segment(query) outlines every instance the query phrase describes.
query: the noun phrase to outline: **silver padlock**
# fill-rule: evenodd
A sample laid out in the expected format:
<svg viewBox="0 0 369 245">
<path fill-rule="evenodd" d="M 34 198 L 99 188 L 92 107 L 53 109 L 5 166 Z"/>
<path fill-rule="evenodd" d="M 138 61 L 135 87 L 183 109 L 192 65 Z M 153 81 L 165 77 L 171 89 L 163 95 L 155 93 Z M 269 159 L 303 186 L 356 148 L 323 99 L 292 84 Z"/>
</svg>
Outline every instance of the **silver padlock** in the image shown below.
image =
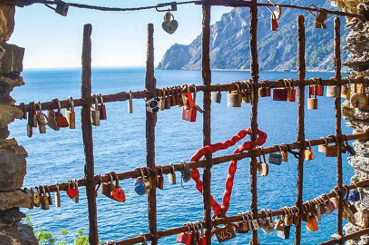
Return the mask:
<svg viewBox="0 0 369 245">
<path fill-rule="evenodd" d="M 76 203 L 80 202 L 79 201 L 79 191 L 76 196 L 73 198 L 71 199 Z M 73 182 L 74 188 L 78 189 L 78 183 L 76 179 L 75 179 L 71 182 Z"/>
<path fill-rule="evenodd" d="M 172 171 L 173 172 L 169 173 L 168 178 L 169 182 L 174 185 L 176 184 L 176 178 L 175 169 L 172 163 L 169 163 L 169 167 L 170 165 L 172 169 Z"/>
<path fill-rule="evenodd" d="M 189 168 L 182 160 L 181 165 L 180 171 L 182 175 L 181 177 L 183 180 L 183 182 L 187 182 L 191 179 L 192 175 L 190 168 Z"/>
<path fill-rule="evenodd" d="M 58 182 L 56 182 L 56 186 L 55 199 L 55 206 L 57 207 L 61 207 L 61 202 L 60 191 Z"/>
<path fill-rule="evenodd" d="M 42 111 L 42 107 L 40 102 L 38 100 L 37 102 L 38 107 L 37 116 L 37 122 L 38 132 L 41 134 L 46 133 L 46 131 L 47 119 L 45 115 Z"/>
<path fill-rule="evenodd" d="M 327 86 L 327 91 L 326 95 L 327 97 L 331 97 L 336 98 L 338 96 L 337 93 L 337 87 L 335 86 Z"/>
<path fill-rule="evenodd" d="M 95 106 L 93 108 L 93 106 L 90 108 L 91 112 L 91 120 L 93 125 L 96 126 L 100 126 L 100 113 L 98 99 L 96 95 L 92 95 L 93 99 L 94 97 L 95 104 L 94 102 Z"/>
<path fill-rule="evenodd" d="M 215 91 L 211 92 L 211 101 L 215 103 L 221 103 L 221 98 L 222 96 L 221 91 L 220 84 L 216 84 L 219 86 L 219 90 L 217 91 Z"/>
</svg>

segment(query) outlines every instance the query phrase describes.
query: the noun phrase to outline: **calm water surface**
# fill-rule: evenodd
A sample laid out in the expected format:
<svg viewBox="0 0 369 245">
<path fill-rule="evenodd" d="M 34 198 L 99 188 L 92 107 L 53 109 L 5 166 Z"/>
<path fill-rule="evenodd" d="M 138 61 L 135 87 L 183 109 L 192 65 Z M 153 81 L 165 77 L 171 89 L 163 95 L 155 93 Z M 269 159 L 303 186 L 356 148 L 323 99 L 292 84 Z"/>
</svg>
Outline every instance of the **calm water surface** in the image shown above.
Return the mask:
<svg viewBox="0 0 369 245">
<path fill-rule="evenodd" d="M 77 130 L 65 129 L 56 132 L 49 129 L 46 135 L 35 134 L 33 138 L 26 137 L 26 121 L 16 121 L 10 125 L 11 136 L 28 150 L 27 171 L 24 186 L 31 186 L 64 182 L 73 178 L 83 178 L 84 157 L 80 125 L 80 108 L 76 108 Z M 145 158 L 145 109 L 143 100 L 133 100 L 134 114 L 127 113 L 127 102 L 107 103 L 108 121 L 101 121 L 101 127 L 93 127 L 95 166 L 95 174 L 103 174 L 109 171 L 123 172 L 146 165 Z M 147 216 L 147 196 L 138 196 L 133 189 L 133 179 L 120 182 L 126 193 L 126 203 L 115 202 L 102 195 L 97 196 L 99 234 L 101 241 L 126 239 L 148 231 Z M 159 113 L 156 131 L 156 164 L 166 165 L 170 162 L 187 161 L 202 145 L 202 117 L 198 116 L 197 122 L 191 123 L 181 120 L 182 108 L 173 107 Z M 67 69 L 65 70 L 28 70 L 23 73 L 26 85 L 15 89 L 12 95 L 17 102 L 48 101 L 55 97 L 63 100 L 68 96 L 80 98 L 80 69 Z M 170 185 L 166 178 L 164 189 L 157 192 L 158 230 L 166 229 L 202 219 L 202 198 L 195 188 L 192 180 L 184 185 L 187 189 L 183 189 L 180 184 Z M 296 160 L 290 155 L 289 162 L 279 166 L 271 165 L 268 177 L 258 177 L 258 208 L 274 209 L 294 205 L 296 197 Z M 296 141 L 297 103 L 281 102 L 272 102 L 270 97 L 259 99 L 258 127 L 268 133 L 268 139 L 264 147 L 279 143 Z M 32 221 L 37 228 L 41 227 L 57 235 L 62 227 L 74 231 L 81 228 L 88 233 L 87 201 L 84 188 L 80 188 L 80 202 L 76 204 L 62 192 L 62 208 L 53 207 L 47 211 L 36 209 L 23 211 L 32 216 Z M 122 91 L 144 90 L 144 68 L 119 68 L 106 69 L 93 69 L 92 93 L 110 94 Z M 222 104 L 212 104 L 212 142 L 225 141 L 242 129 L 248 128 L 250 123 L 250 104 L 242 104 L 242 108 L 230 108 L 226 106 L 226 95 L 224 92 Z M 314 146 L 315 160 L 304 163 L 304 200 L 311 199 L 332 189 L 335 185 L 335 158 L 325 158 Z M 319 111 L 306 110 L 306 139 L 314 139 L 334 133 L 334 98 L 318 97 Z M 249 159 L 239 161 L 232 196 L 231 204 L 227 215 L 231 216 L 248 210 L 250 205 Z M 156 70 L 157 87 L 186 84 L 201 84 L 201 71 L 166 71 Z M 323 217 L 319 225 L 319 231 L 314 233 L 306 231 L 303 226 L 303 244 L 317 244 L 329 239 L 336 229 L 336 213 Z M 228 164 L 222 164 L 212 167 L 212 193 L 215 199 L 220 201 L 223 193 Z M 233 80 L 244 80 L 249 78 L 249 72 L 229 71 L 212 71 L 212 83 L 228 83 Z M 290 240 L 282 240 L 276 236 L 276 232 L 265 234 L 260 230 L 260 244 L 294 244 L 293 234 Z M 297 78 L 296 73 L 261 72 L 260 79 Z M 347 164 L 347 155 L 343 155 L 344 183 L 348 184 L 354 170 Z M 249 244 L 250 234 L 238 234 L 236 238 L 223 244 Z M 331 78 L 334 73 L 308 73 L 307 77 Z M 174 235 L 160 240 L 161 244 L 176 244 Z M 232 153 L 237 146 L 214 154 L 215 156 Z M 351 133 L 351 129 L 343 125 L 343 133 Z M 197 102 L 201 104 L 203 94 L 199 93 Z"/>
</svg>

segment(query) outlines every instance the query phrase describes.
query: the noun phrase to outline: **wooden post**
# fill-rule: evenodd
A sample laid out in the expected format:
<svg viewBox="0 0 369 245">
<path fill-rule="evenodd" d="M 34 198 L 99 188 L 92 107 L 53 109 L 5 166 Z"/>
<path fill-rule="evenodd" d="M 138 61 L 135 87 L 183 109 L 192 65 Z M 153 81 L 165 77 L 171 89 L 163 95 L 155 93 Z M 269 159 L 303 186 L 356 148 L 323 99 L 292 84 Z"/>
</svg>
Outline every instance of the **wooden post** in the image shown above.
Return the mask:
<svg viewBox="0 0 369 245">
<path fill-rule="evenodd" d="M 297 195 L 296 206 L 302 214 L 303 200 L 303 170 L 305 145 L 304 111 L 305 103 L 305 87 L 304 83 L 305 75 L 305 34 L 304 17 L 301 15 L 299 15 L 297 20 L 298 50 L 298 68 L 297 66 L 299 82 L 298 91 L 298 108 L 297 131 L 297 141 L 302 145 L 298 150 L 300 157 L 297 161 Z M 301 242 L 301 219 L 299 219 L 299 223 L 296 225 L 295 232 L 295 245 L 299 245 Z"/>
<path fill-rule="evenodd" d="M 257 47 L 257 7 L 258 6 L 254 5 L 250 7 L 249 17 L 250 19 L 250 56 L 251 60 L 250 69 L 252 84 L 255 85 L 258 83 L 259 74 L 259 70 L 257 56 L 258 58 Z M 256 216 L 258 212 L 257 207 L 257 160 L 255 155 L 252 155 L 250 163 L 250 178 L 251 200 L 251 212 Z M 257 122 L 258 100 L 258 90 L 256 86 L 253 86 L 253 95 L 251 113 L 251 141 L 255 142 L 257 138 L 257 129 L 258 127 Z M 252 232 L 252 245 L 258 245 L 258 235 L 257 230 Z M 257 0 L 250 0 L 253 4 L 257 4 Z"/>
<path fill-rule="evenodd" d="M 153 35 L 154 29 L 153 24 L 148 24 L 148 35 L 147 52 L 146 69 L 145 88 L 149 95 L 148 99 L 149 99 L 155 96 L 156 82 L 154 75 L 154 52 Z M 153 113 L 146 110 L 146 155 L 147 167 L 153 169 L 155 168 L 155 128 L 157 119 L 157 115 L 154 111 Z M 152 236 L 151 243 L 152 245 L 156 245 L 158 240 L 157 233 L 157 222 L 156 199 L 156 181 L 153 181 L 153 187 L 150 191 L 148 195 L 148 216 L 149 230 Z"/>
<path fill-rule="evenodd" d="M 81 112 L 81 122 L 85 159 L 86 163 L 85 163 L 86 191 L 88 201 L 89 223 L 89 243 L 92 245 L 98 245 L 99 241 L 98 234 L 97 218 L 96 197 L 94 177 L 94 167 L 93 144 L 92 129 L 90 113 L 91 101 L 92 101 L 91 94 L 91 36 L 92 28 L 91 24 L 86 24 L 84 27 L 83 41 L 82 60 L 82 76 L 81 80 L 82 84 L 81 89 L 81 96 L 84 100 Z"/>
<path fill-rule="evenodd" d="M 211 8 L 209 4 L 211 0 L 204 0 L 204 3 L 202 7 L 203 14 L 202 27 L 202 74 L 203 84 L 205 88 L 203 95 L 203 107 L 204 111 L 203 116 L 203 146 L 209 145 L 211 142 L 211 108 L 210 89 L 211 81 L 210 58 L 210 22 Z M 206 237 L 208 245 L 212 244 L 211 243 L 211 232 L 212 228 L 211 213 L 211 204 L 210 200 L 211 190 L 211 177 L 212 157 L 212 153 L 204 156 L 207 161 L 204 165 L 203 170 L 203 195 L 204 209 L 203 218 Z"/>
<path fill-rule="evenodd" d="M 340 46 L 340 21 L 339 17 L 335 17 L 334 22 L 334 49 L 335 69 L 336 89 L 337 94 L 335 100 L 335 134 L 337 149 L 337 187 L 342 191 L 342 181 L 343 183 L 342 177 L 343 173 L 342 172 L 342 141 L 341 118 L 341 69 Z M 339 204 L 337 212 L 337 234 L 342 235 L 342 225 L 343 203 L 343 195 L 339 195 Z"/>
</svg>

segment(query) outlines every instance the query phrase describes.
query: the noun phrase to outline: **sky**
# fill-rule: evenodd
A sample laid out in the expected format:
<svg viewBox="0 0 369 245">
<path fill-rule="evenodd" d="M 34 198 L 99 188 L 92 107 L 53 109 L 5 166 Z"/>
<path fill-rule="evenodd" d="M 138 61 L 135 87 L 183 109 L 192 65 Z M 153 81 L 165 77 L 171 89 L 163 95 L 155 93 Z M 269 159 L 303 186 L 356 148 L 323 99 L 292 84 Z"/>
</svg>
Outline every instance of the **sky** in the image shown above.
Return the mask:
<svg viewBox="0 0 369 245">
<path fill-rule="evenodd" d="M 104 12 L 70 7 L 67 17 L 58 15 L 52 10 L 41 4 L 23 7 L 17 7 L 15 17 L 15 31 L 8 42 L 25 48 L 24 68 L 55 68 L 80 67 L 82 43 L 83 26 L 88 23 L 92 24 L 92 65 L 96 67 L 107 66 L 144 66 L 146 59 L 147 23 L 154 23 L 155 66 L 160 62 L 167 49 L 176 43 L 189 44 L 201 33 L 202 11 L 201 6 L 192 4 L 184 5 L 178 5 L 178 11 L 172 13 L 179 24 L 177 31 L 171 35 L 165 32 L 161 26 L 165 12 L 158 12 L 154 9 L 129 12 Z M 144 1 L 140 0 L 130 1 L 104 0 L 74 0 L 75 3 L 113 7 L 137 7 L 158 4 L 171 1 L 159 0 Z M 232 8 L 224 7 L 212 7 L 211 18 L 211 24 L 219 20 L 222 14 L 229 12 Z"/>
</svg>

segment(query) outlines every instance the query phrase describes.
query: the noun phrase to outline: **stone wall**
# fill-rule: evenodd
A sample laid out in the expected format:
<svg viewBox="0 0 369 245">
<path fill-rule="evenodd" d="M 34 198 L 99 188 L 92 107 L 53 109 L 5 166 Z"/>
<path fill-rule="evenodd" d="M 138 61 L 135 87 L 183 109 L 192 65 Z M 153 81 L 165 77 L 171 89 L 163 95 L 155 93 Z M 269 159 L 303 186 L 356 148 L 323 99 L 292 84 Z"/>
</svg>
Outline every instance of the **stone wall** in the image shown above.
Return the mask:
<svg viewBox="0 0 369 245">
<path fill-rule="evenodd" d="M 347 45 L 342 48 L 347 50 L 351 53 L 348 61 L 343 63 L 354 70 L 350 73 L 350 77 L 362 76 L 361 77 L 369 76 L 369 23 L 365 17 L 369 12 L 369 4 L 365 4 L 363 0 L 331 0 L 332 5 L 339 7 L 344 11 L 362 15 L 364 17 L 358 18 L 346 18 L 347 22 L 346 27 L 351 31 L 347 37 Z M 352 144 L 356 152 L 355 156 L 349 157 L 349 164 L 354 167 L 354 174 L 351 179 L 352 183 L 369 178 L 369 141 L 357 141 Z M 353 220 L 344 226 L 345 233 L 351 233 L 369 227 L 369 189 L 364 188 L 362 193 L 361 200 L 355 203 L 355 205 L 358 211 L 355 215 Z M 347 121 L 348 126 L 353 128 L 353 133 L 363 133 L 369 129 L 369 110 L 360 110 L 351 106 L 348 99 L 342 105 L 342 113 Z M 361 236 L 363 237 L 348 242 L 345 244 L 359 245 L 369 244 L 369 236 Z"/>
<path fill-rule="evenodd" d="M 24 116 L 22 111 L 14 107 L 15 100 L 9 95 L 14 87 L 24 85 L 23 78 L 21 77 L 24 49 L 15 45 L 7 43 L 14 30 L 14 24 L 15 5 L 10 5 L 0 4 L 0 244 L 9 245 L 30 245 L 39 244 L 34 235 L 33 230 L 30 226 L 20 223 L 20 220 L 26 215 L 20 212 L 20 208 L 31 208 L 32 204 L 30 196 L 21 191 L 26 170 L 26 161 L 27 153 L 25 149 L 17 143 L 16 139 L 8 139 L 9 133 L 8 128 L 8 124 L 12 122 L 17 118 Z"/>
</svg>

